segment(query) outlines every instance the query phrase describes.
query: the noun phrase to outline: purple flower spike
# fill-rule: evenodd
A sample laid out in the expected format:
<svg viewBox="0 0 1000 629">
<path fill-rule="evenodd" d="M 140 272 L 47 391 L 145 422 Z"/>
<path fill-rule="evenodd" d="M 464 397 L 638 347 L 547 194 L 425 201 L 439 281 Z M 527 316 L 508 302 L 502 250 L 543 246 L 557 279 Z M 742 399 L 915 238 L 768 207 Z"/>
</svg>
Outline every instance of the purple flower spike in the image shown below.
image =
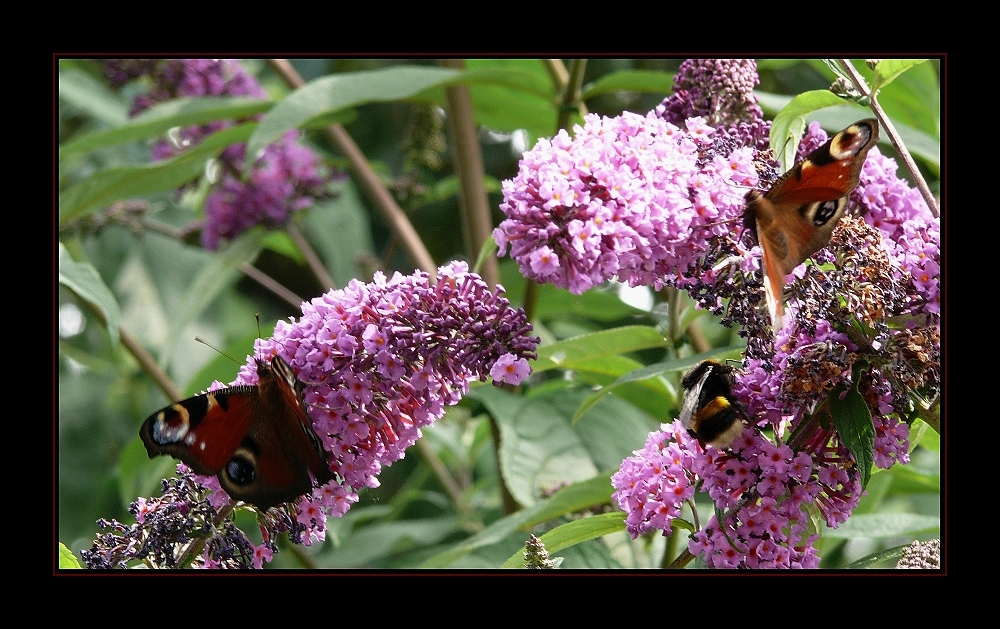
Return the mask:
<svg viewBox="0 0 1000 629">
<path fill-rule="evenodd" d="M 423 272 L 386 278 L 379 273 L 371 283 L 354 282 L 303 304 L 301 319 L 278 323 L 273 338 L 257 341 L 255 354 L 241 370 L 232 385 L 257 384 L 256 360 L 279 355 L 291 366 L 304 386 L 303 396 L 315 430 L 323 444 L 334 479 L 296 502 L 280 504 L 257 514 L 265 542 L 256 546 L 224 516 L 233 505 L 215 477 L 196 476 L 185 465 L 178 465 L 179 479 L 165 480 L 162 498 L 137 500 L 130 508 L 138 523 L 130 526 L 102 520 L 103 533 L 83 556 L 89 568 L 123 568 L 138 559 L 153 567 L 260 568 L 279 549 L 273 539 L 285 531 L 293 542 L 308 545 L 325 538 L 327 516 L 341 517 L 358 499 L 359 489 L 377 486 L 381 468 L 399 460 L 427 427 L 444 414 L 445 407 L 459 402 L 474 380 L 486 381 L 491 374 L 495 384 L 516 384 L 527 378 L 539 339 L 528 335 L 532 329 L 523 309 L 514 309 L 498 287 L 494 291 L 462 261 L 439 267 L 436 281 Z M 226 386 L 216 381 L 211 390 Z"/>
<path fill-rule="evenodd" d="M 532 328 L 523 310 L 512 308 L 501 287 L 494 291 L 462 261 L 441 267 L 434 282 L 424 272 L 388 278 L 378 273 L 372 283 L 351 282 L 346 288 L 331 291 L 302 305 L 303 315 L 298 321 L 278 322 L 272 339 L 257 341 L 256 356 L 266 358 L 278 354 L 291 365 L 305 386 L 304 398 L 337 479 L 300 503 L 304 507 L 312 502 L 320 507 L 312 518 L 321 529 L 327 514 L 341 516 L 357 498 L 357 489 L 377 486 L 380 469 L 402 458 L 406 449 L 420 437 L 420 429 L 444 415 L 445 407 L 459 402 L 473 380 L 485 381 L 491 374 L 495 383 L 518 384 L 529 372 L 527 361 L 534 358 L 539 338 L 528 336 Z M 256 383 L 256 363 L 251 359 L 232 385 Z"/>
</svg>

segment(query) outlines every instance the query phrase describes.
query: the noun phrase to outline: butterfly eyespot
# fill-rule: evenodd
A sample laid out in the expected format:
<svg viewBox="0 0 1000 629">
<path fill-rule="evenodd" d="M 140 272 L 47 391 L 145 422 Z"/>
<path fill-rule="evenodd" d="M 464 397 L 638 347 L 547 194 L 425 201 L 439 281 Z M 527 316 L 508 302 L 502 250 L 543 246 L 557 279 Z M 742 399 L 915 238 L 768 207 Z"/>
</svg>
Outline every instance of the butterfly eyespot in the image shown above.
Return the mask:
<svg viewBox="0 0 1000 629">
<path fill-rule="evenodd" d="M 816 208 L 813 215 L 813 224 L 818 227 L 826 224 L 836 215 L 840 207 L 840 199 L 829 201 L 819 204 Z"/>
<path fill-rule="evenodd" d="M 230 459 L 226 466 L 225 472 L 230 481 L 235 485 L 240 486 L 248 485 L 254 482 L 256 478 L 256 467 L 254 462 L 242 455 L 237 455 Z"/>
</svg>

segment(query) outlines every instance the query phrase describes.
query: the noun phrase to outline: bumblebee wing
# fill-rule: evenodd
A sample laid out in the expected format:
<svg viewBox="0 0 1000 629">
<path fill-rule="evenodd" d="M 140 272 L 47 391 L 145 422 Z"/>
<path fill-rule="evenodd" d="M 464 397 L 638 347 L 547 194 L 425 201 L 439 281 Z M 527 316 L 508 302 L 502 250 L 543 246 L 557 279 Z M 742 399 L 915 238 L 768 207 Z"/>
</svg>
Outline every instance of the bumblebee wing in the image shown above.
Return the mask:
<svg viewBox="0 0 1000 629">
<path fill-rule="evenodd" d="M 679 417 L 683 425 L 690 429 L 692 420 L 699 408 L 699 401 L 701 397 L 701 392 L 707 380 L 710 376 L 712 372 L 712 368 L 710 367 L 703 372 L 698 380 L 686 390 Z"/>
</svg>

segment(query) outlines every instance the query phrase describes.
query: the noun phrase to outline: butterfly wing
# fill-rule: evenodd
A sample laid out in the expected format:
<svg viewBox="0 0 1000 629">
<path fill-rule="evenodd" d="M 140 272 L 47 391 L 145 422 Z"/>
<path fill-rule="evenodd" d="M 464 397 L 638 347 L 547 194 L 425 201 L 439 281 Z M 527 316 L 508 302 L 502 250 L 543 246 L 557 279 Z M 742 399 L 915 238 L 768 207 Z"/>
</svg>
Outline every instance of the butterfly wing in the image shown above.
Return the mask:
<svg viewBox="0 0 1000 629">
<path fill-rule="evenodd" d="M 146 419 L 140 430 L 140 436 L 150 458 L 161 455 L 168 455 L 180 460 L 191 468 L 195 473 L 203 475 L 216 475 L 222 470 L 250 428 L 258 388 L 253 386 L 238 386 L 218 390 L 192 397 L 163 408 Z"/>
<path fill-rule="evenodd" d="M 703 361 L 697 365 L 682 378 L 681 384 L 685 392 L 679 417 L 683 425 L 688 428 L 692 428 L 693 421 L 699 409 L 702 389 L 717 364 L 711 361 Z"/>
<path fill-rule="evenodd" d="M 315 481 L 322 486 L 333 478 L 320 440 L 314 431 L 302 397 L 302 385 L 289 365 L 276 355 L 271 362 L 268 377 L 259 378 L 260 397 L 265 407 L 264 413 L 273 421 L 254 424 L 243 444 L 247 458 L 253 461 L 257 474 L 250 486 L 234 487 L 235 493 L 226 488 L 230 494 L 241 498 L 249 492 L 254 495 L 247 501 L 256 504 L 286 502 L 311 491 Z"/>
<path fill-rule="evenodd" d="M 315 433 L 301 397 L 301 386 L 290 366 L 276 356 L 269 364 L 258 360 L 258 385 L 230 387 L 190 398 L 164 408 L 150 416 L 143 424 L 140 434 L 149 456 L 170 455 L 182 461 L 198 474 L 217 476 L 223 489 L 232 497 L 265 509 L 312 491 L 314 477 L 321 485 L 333 478 L 321 443 Z"/>
<path fill-rule="evenodd" d="M 821 240 L 825 235 L 807 221 L 801 220 L 795 212 L 790 212 L 774 204 L 765 196 L 756 191 L 750 191 L 747 196 L 747 211 L 754 215 L 756 232 L 762 253 L 762 268 L 764 279 L 765 297 L 773 329 L 782 328 L 784 278 L 815 251 L 821 248 L 822 244 L 807 252 L 817 240 Z M 829 223 L 829 231 L 831 234 L 835 220 Z M 825 243 L 830 239 L 827 234 Z"/>
<path fill-rule="evenodd" d="M 762 267 L 764 274 L 765 293 L 773 328 L 780 329 L 783 310 L 784 278 L 812 254 L 828 244 L 834 229 L 847 208 L 848 196 L 857 186 L 867 153 L 878 141 L 878 122 L 874 119 L 866 119 L 855 123 L 832 137 L 828 142 L 813 151 L 789 170 L 763 195 L 756 191 L 749 191 L 746 200 L 745 221 L 753 225 L 763 253 Z"/>
<path fill-rule="evenodd" d="M 861 172 L 867 153 L 878 141 L 878 122 L 874 119 L 865 119 L 857 122 L 836 134 L 824 144 L 813 151 L 786 172 L 766 195 L 775 203 L 800 205 L 831 200 L 847 195 L 858 185 Z"/>
</svg>

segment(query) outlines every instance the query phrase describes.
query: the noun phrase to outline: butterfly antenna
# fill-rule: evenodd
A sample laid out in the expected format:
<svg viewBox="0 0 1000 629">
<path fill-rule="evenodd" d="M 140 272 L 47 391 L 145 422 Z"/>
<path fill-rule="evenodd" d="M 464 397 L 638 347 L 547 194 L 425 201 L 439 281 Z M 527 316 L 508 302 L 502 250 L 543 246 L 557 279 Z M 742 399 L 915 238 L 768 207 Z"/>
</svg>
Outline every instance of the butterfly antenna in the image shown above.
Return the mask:
<svg viewBox="0 0 1000 629">
<path fill-rule="evenodd" d="M 724 220 L 700 225 L 697 227 L 707 228 L 731 223 L 743 220 L 739 217 L 735 217 L 728 219 Z"/>
<path fill-rule="evenodd" d="M 201 338 L 196 336 L 194 339 L 195 341 L 203 344 L 211 348 L 223 356 L 224 356 L 236 363 L 242 365 L 242 363 L 213 345 Z"/>
</svg>

